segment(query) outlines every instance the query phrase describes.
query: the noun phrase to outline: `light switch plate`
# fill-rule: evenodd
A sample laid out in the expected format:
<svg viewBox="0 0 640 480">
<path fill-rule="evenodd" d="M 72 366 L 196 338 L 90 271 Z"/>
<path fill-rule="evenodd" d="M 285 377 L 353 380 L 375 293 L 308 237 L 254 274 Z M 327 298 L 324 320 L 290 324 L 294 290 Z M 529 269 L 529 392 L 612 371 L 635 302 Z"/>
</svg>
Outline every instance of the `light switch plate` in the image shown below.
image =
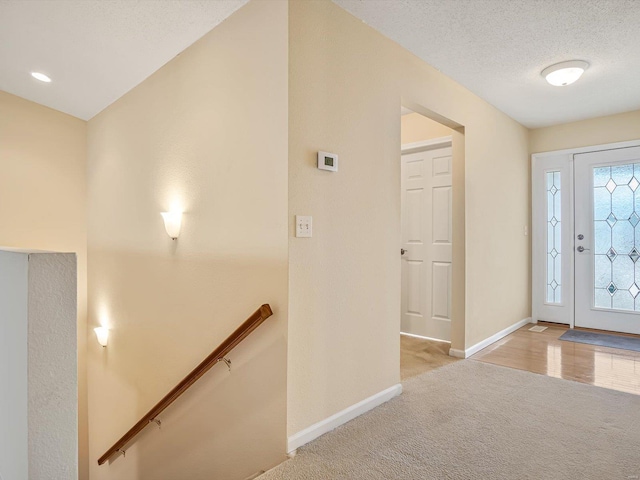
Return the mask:
<svg viewBox="0 0 640 480">
<path fill-rule="evenodd" d="M 296 215 L 296 237 L 312 237 L 312 217 L 308 216 Z"/>
</svg>

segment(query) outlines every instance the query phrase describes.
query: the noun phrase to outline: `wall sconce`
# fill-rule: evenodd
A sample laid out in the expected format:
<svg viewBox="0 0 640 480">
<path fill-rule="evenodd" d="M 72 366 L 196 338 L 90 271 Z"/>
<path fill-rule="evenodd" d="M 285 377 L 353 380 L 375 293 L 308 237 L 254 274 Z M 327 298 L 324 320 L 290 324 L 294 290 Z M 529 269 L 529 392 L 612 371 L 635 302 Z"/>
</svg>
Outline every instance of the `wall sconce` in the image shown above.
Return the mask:
<svg viewBox="0 0 640 480">
<path fill-rule="evenodd" d="M 109 333 L 109 329 L 101 326 L 101 327 L 94 328 L 94 331 L 96 335 L 98 343 L 103 347 L 106 347 L 108 342 Z"/>
<path fill-rule="evenodd" d="M 164 221 L 165 227 L 167 233 L 173 240 L 177 239 L 180 233 L 181 228 L 182 212 L 178 211 L 174 211 L 170 212 L 165 212 L 161 213 Z"/>
</svg>

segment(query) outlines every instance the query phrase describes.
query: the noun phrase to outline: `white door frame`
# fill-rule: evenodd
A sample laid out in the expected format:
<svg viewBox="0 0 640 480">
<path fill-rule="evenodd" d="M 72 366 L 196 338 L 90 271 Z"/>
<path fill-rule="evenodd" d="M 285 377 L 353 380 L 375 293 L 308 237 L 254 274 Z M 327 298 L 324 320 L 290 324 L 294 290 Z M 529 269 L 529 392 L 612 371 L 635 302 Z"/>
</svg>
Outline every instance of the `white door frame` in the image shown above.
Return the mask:
<svg viewBox="0 0 640 480">
<path fill-rule="evenodd" d="M 448 147 L 452 147 L 452 136 L 445 136 L 427 140 L 404 144 L 401 145 L 401 154 L 416 153 L 421 151 Z"/>
<path fill-rule="evenodd" d="M 440 149 L 448 147 L 452 147 L 452 136 L 445 136 L 428 140 L 404 144 L 401 145 L 401 157 L 404 155 L 421 152 Z M 402 334 L 432 340 L 444 341 L 443 340 L 404 332 L 401 332 Z M 444 340 L 449 343 L 450 343 L 450 340 Z M 400 313 L 402 317 L 402 312 L 400 312 Z M 451 291 L 451 286 L 449 288 Z"/>
<path fill-rule="evenodd" d="M 569 325 L 572 329 L 575 325 L 574 302 L 575 295 L 574 280 L 575 267 L 574 262 L 575 235 L 574 230 L 574 181 L 573 177 L 574 155 L 622 148 L 640 146 L 640 139 L 637 140 L 574 148 L 533 154 L 531 169 L 532 193 L 531 191 L 532 208 L 532 321 L 544 320 Z M 545 195 L 544 173 L 549 171 L 560 171 L 562 175 L 562 187 L 564 191 L 562 198 L 562 253 L 563 299 L 558 305 L 545 302 L 546 280 L 546 203 L 540 201 Z"/>
</svg>

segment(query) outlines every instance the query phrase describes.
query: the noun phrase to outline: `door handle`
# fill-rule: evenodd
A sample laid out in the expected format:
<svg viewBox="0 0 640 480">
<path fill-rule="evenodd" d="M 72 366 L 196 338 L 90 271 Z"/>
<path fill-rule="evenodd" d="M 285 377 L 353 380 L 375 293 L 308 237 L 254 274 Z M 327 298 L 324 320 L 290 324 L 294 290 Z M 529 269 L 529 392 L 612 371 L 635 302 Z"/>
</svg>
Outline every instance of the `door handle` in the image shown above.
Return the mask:
<svg viewBox="0 0 640 480">
<path fill-rule="evenodd" d="M 403 255 L 408 252 L 408 251 L 402 248 L 401 249 L 401 255 Z"/>
<path fill-rule="evenodd" d="M 581 253 L 585 251 L 587 251 L 591 250 L 582 246 L 578 246 L 577 249 L 578 252 Z"/>
</svg>

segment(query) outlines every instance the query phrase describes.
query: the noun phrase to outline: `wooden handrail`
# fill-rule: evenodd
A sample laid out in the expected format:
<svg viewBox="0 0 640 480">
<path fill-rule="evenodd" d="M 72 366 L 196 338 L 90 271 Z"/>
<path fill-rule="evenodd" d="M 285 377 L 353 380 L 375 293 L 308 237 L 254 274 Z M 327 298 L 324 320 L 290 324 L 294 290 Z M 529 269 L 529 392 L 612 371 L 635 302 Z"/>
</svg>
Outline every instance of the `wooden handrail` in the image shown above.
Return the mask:
<svg viewBox="0 0 640 480">
<path fill-rule="evenodd" d="M 120 451 L 139 433 L 150 423 L 155 421 L 156 417 L 172 403 L 193 384 L 240 343 L 273 313 L 268 303 L 260 307 L 239 327 L 175 387 L 107 451 L 98 461 L 99 466 L 104 464 L 107 460 Z"/>
</svg>

